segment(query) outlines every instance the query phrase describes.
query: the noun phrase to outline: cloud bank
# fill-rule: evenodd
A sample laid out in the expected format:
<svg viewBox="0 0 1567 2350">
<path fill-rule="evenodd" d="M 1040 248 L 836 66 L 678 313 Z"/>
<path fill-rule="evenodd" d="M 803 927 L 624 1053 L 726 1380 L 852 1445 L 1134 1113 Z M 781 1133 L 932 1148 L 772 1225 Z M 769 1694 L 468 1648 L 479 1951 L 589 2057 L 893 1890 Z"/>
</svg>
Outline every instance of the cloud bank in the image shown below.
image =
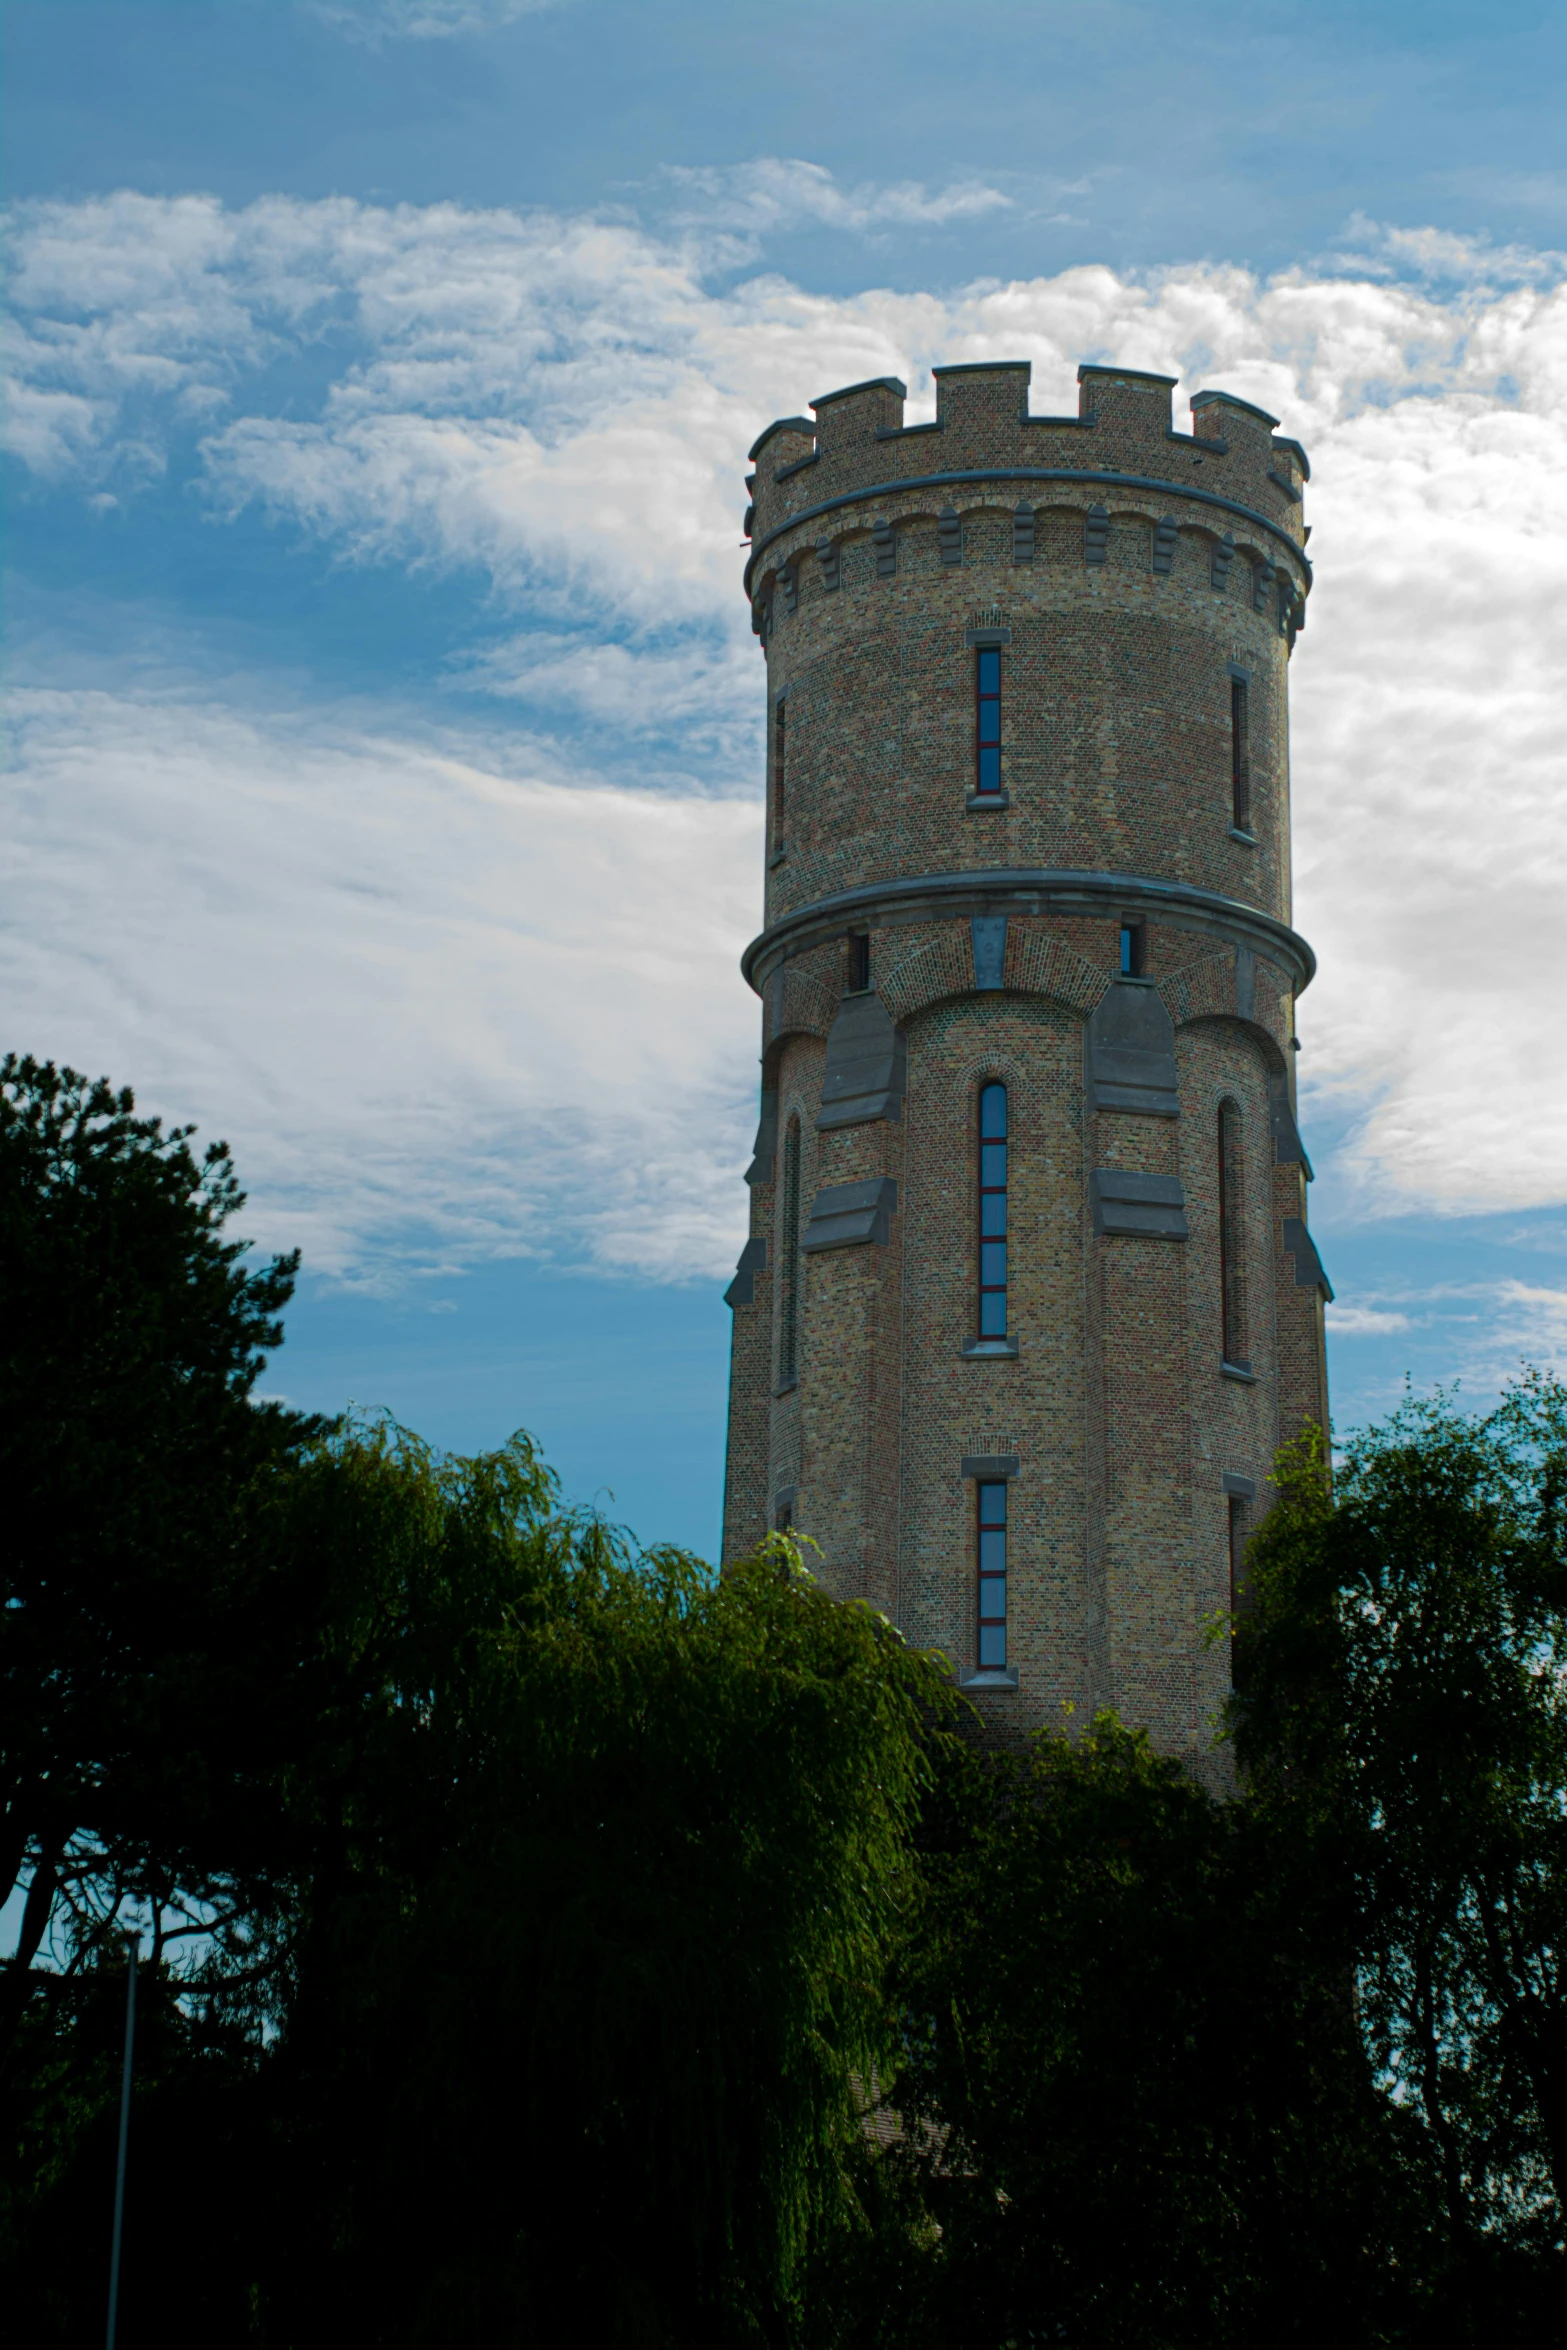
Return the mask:
<svg viewBox="0 0 1567 2350">
<path fill-rule="evenodd" d="M 450 736 L 440 748 L 359 714 L 240 716 L 215 684 L 187 699 L 57 692 L 27 706 L 14 782 L 29 876 L 3 948 L 21 1034 L 70 1033 L 87 1065 L 157 1070 L 167 1098 L 283 1138 L 254 1187 L 347 1267 L 415 1201 L 465 1246 L 569 1247 L 666 1273 L 712 1269 L 732 1247 L 755 1025 L 732 956 L 756 920 L 759 668 L 738 586 L 745 450 L 761 425 L 841 383 L 897 371 L 929 414 L 933 362 L 1029 357 L 1036 409 L 1070 406 L 1078 360 L 1103 357 L 1230 389 L 1276 412 L 1312 452 L 1315 593 L 1293 671 L 1298 920 L 1322 960 L 1301 1012 L 1305 1085 L 1347 1119 L 1363 1211 L 1516 1207 L 1567 1199 L 1567 1111 L 1556 1004 L 1567 985 L 1561 616 L 1567 593 L 1567 304 L 1559 258 L 1362 224 L 1360 249 L 1269 279 L 1210 264 L 1133 277 L 1100 267 L 924 294 L 818 294 L 735 258 L 786 211 L 855 233 L 983 214 L 997 190 L 841 189 L 808 164 L 682 177 L 661 220 L 273 199 L 235 211 L 198 197 L 33 205 L 14 221 L 11 447 L 35 482 L 130 511 L 179 483 L 219 529 L 248 510 L 348 562 L 477 581 L 485 621 L 452 678 L 516 719 L 514 757 Z M 602 913 L 617 944 L 590 999 L 561 982 Z M 117 911 L 126 864 L 138 873 L 139 916 Z M 208 976 L 236 937 L 251 942 L 221 985 Z"/>
</svg>

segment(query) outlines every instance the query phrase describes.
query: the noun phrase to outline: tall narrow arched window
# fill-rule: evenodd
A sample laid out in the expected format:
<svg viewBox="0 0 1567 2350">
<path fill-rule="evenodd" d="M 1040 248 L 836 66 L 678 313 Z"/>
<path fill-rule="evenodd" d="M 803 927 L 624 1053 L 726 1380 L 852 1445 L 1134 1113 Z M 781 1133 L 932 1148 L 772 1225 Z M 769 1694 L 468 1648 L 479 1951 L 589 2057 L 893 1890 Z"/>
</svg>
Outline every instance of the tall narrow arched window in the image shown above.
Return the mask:
<svg viewBox="0 0 1567 2350">
<path fill-rule="evenodd" d="M 982 797 L 999 795 L 1002 789 L 1001 754 L 1001 654 L 998 646 L 980 647 L 975 654 L 975 794 Z"/>
<path fill-rule="evenodd" d="M 792 1383 L 798 1378 L 798 1319 L 800 1256 L 800 1176 L 801 1130 L 798 1116 L 791 1117 L 786 1127 L 781 1205 L 782 1228 L 778 1253 L 781 1277 L 780 1296 L 779 1385 Z"/>
<path fill-rule="evenodd" d="M 1007 1510 L 1007 1483 L 986 1481 L 977 1485 L 978 1642 L 977 1659 L 980 1670 L 1005 1669 L 1007 1662 L 1006 1630 Z"/>
<path fill-rule="evenodd" d="M 981 1088 L 979 1098 L 979 1196 L 978 1200 L 979 1312 L 978 1332 L 981 1339 L 1004 1337 L 1007 1333 L 1007 1264 L 1008 1110 L 1006 1086 L 991 1082 Z"/>
<path fill-rule="evenodd" d="M 781 694 L 775 699 L 774 710 L 772 758 L 772 846 L 775 853 L 783 850 L 786 844 L 787 722 L 787 695 Z"/>
<path fill-rule="evenodd" d="M 1249 833 L 1251 829 L 1251 755 L 1249 683 L 1245 676 L 1232 669 L 1230 680 L 1231 710 L 1231 751 L 1232 825 L 1234 829 Z"/>
<path fill-rule="evenodd" d="M 1229 1099 L 1219 1105 L 1217 1139 L 1222 1335 L 1222 1359 L 1240 1368 L 1249 1368 L 1244 1251 L 1243 1165 L 1241 1120 L 1237 1105 Z"/>
</svg>

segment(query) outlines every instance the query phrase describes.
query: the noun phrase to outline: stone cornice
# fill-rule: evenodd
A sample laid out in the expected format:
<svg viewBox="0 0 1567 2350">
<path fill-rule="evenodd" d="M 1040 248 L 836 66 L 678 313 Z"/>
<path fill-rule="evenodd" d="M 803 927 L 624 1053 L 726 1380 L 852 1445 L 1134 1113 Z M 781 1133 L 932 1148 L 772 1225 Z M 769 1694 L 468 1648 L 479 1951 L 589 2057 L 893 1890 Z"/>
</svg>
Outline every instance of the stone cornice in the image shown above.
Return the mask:
<svg viewBox="0 0 1567 2350">
<path fill-rule="evenodd" d="M 1263 955 L 1290 973 L 1298 992 L 1308 985 L 1316 969 L 1314 952 L 1298 933 L 1255 907 L 1191 885 L 1110 872 L 1011 867 L 889 880 L 839 893 L 789 913 L 754 939 L 742 955 L 741 970 L 757 994 L 783 961 L 841 935 L 848 923 L 908 924 L 922 921 L 958 919 L 978 913 L 1073 914 L 1106 921 L 1130 909 L 1175 927 L 1208 934 Z"/>
<path fill-rule="evenodd" d="M 895 500 L 900 494 L 966 483 L 1043 481 L 1149 491 L 1190 500 L 1242 519 L 1277 540 L 1300 567 L 1309 590 L 1313 575 L 1310 562 L 1293 536 L 1268 517 L 1232 499 L 1179 482 L 1116 471 L 1094 471 L 1083 468 L 1044 468 L 1023 466 L 968 469 L 899 478 L 845 493 L 792 515 L 756 543 L 744 571 L 744 587 L 749 597 L 754 570 L 768 547 L 788 533 L 824 515 L 854 504 Z"/>
</svg>

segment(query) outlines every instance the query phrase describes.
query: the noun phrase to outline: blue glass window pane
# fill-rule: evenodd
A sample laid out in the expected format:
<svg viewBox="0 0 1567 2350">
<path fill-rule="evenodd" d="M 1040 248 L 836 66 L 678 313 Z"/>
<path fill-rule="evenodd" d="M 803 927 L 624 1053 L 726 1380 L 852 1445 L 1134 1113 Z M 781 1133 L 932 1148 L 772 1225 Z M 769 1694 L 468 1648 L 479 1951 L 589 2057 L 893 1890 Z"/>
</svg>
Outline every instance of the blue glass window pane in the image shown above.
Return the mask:
<svg viewBox="0 0 1567 2350">
<path fill-rule="evenodd" d="M 1006 1335 L 1006 1300 L 1004 1291 L 982 1292 L 980 1302 L 980 1323 L 979 1336 L 984 1337 L 1001 1337 Z"/>
<path fill-rule="evenodd" d="M 1006 1146 L 1004 1142 L 987 1142 L 982 1143 L 981 1158 L 981 1186 L 985 1189 L 1004 1187 L 1007 1181 Z"/>
<path fill-rule="evenodd" d="M 977 657 L 977 669 L 978 691 L 981 695 L 998 695 L 1000 690 L 1000 651 L 992 648 L 979 650 Z"/>
<path fill-rule="evenodd" d="M 1007 1229 L 1007 1194 L 1003 1191 L 991 1191 L 981 1195 L 981 1222 L 980 1226 L 982 1239 L 1005 1237 Z"/>
<path fill-rule="evenodd" d="M 982 1619 L 1004 1620 L 1006 1611 L 1005 1597 L 1006 1591 L 1005 1579 L 1001 1577 L 985 1577 L 980 1580 L 979 1612 Z"/>
<path fill-rule="evenodd" d="M 1000 751 L 998 747 L 981 747 L 978 752 L 978 770 L 977 789 L 981 792 L 998 792 L 1001 788 Z"/>
<path fill-rule="evenodd" d="M 1006 1665 L 1006 1641 L 1005 1626 L 1001 1624 L 981 1626 L 979 1634 L 979 1665 L 985 1669 L 999 1669 Z"/>
<path fill-rule="evenodd" d="M 982 1528 L 979 1534 L 979 1567 L 982 1575 L 997 1575 L 1005 1572 L 1006 1558 L 1006 1536 L 1003 1528 Z"/>
<path fill-rule="evenodd" d="M 1005 1524 L 1007 1489 L 1005 1482 L 982 1483 L 978 1489 L 978 1502 L 980 1522 L 986 1525 L 998 1525 Z"/>
<path fill-rule="evenodd" d="M 1132 933 L 1129 928 L 1123 927 L 1120 934 L 1120 969 L 1122 975 L 1132 975 L 1133 947 Z"/>
<path fill-rule="evenodd" d="M 990 1084 L 982 1088 L 980 1100 L 980 1132 L 983 1139 L 990 1140 L 1006 1138 L 1006 1088 L 999 1084 Z"/>
<path fill-rule="evenodd" d="M 1000 744 L 1000 707 L 999 702 L 983 702 L 979 705 L 977 739 L 981 745 Z"/>
<path fill-rule="evenodd" d="M 1002 1239 L 981 1242 L 981 1282 L 984 1287 L 1004 1286 L 1006 1281 L 1006 1242 Z"/>
</svg>

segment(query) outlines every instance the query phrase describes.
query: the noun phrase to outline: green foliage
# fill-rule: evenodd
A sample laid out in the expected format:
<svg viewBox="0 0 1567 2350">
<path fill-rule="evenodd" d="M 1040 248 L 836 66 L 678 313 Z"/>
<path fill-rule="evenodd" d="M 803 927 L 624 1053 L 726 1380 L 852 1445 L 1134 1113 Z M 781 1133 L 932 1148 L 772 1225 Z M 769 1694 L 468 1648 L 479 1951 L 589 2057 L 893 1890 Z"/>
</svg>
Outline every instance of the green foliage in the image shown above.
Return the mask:
<svg viewBox="0 0 1567 2350">
<path fill-rule="evenodd" d="M 906 1844 L 923 1777 L 921 1717 L 945 1685 L 877 1616 L 828 1601 L 781 1542 L 717 1580 L 681 1553 L 635 1554 L 596 1518 L 561 1514 L 525 1440 L 480 1461 L 443 1460 L 398 1429 L 357 1426 L 323 1443 L 279 1484 L 272 1539 L 353 1570 L 337 1605 L 363 1693 L 335 1756 L 305 1790 L 315 1839 L 276 2071 L 290 2130 L 289 2171 L 307 2178 L 305 2296 L 277 2277 L 270 2305 L 280 2341 L 357 2340 L 437 2343 L 568 2322 L 590 2301 L 598 2340 L 669 2342 L 794 2339 L 801 2254 L 839 2195 L 839 2151 L 856 2126 L 855 2086 L 886 2059 L 884 1947 L 907 1886 Z"/>
<path fill-rule="evenodd" d="M 262 1792 L 313 1615 L 307 1592 L 280 1589 L 258 1566 L 244 1533 L 246 1485 L 314 1425 L 250 1395 L 293 1285 L 294 1258 L 253 1267 L 224 1228 L 243 1203 L 225 1145 L 194 1157 L 188 1134 L 135 1115 L 132 1095 L 12 1054 L 0 1064 L 0 1472 L 6 1516 L 0 1637 L 0 1898 L 22 1882 L 29 1887 L 17 1952 L 0 1980 L 0 2068 L 32 1999 L 55 1996 L 61 1975 L 34 1963 L 54 1931 L 68 1969 L 89 1962 L 123 1894 L 138 1892 L 209 1913 L 248 1898 L 241 1889 L 263 1866 L 276 1812 Z"/>
<path fill-rule="evenodd" d="M 1360 1438 L 1333 1475 L 1315 1437 L 1280 1458 L 1277 1503 L 1251 1547 L 1229 1749 L 1189 1773 L 1109 1716 L 1015 1754 L 986 1748 L 942 1672 L 869 1610 L 832 1603 L 781 1537 L 723 1576 L 570 1511 L 527 1437 L 475 1459 L 439 1455 L 387 1419 L 316 1423 L 251 1400 L 295 1267 L 253 1266 L 224 1230 L 241 1203 L 226 1151 L 136 1117 L 130 1096 L 15 1057 L 0 1065 L 0 1441 L 10 1532 L 0 1641 L 0 1885 L 31 1884 L 18 1953 L 0 1978 L 0 2295 L 19 2339 L 99 2339 L 124 1984 L 108 1929 L 127 1900 L 156 1922 L 143 1982 L 122 2328 L 124 2350 L 166 2330 L 174 2290 L 217 2344 L 422 2350 L 579 2333 L 626 2350 L 995 2350 L 1031 2342 L 1174 2350 L 1310 2341 L 1421 2350 L 1559 2331 L 1567 2154 L 1566 1390 L 1531 1373 L 1478 1421 L 1438 1397 Z"/>
<path fill-rule="evenodd" d="M 1321 1892 L 1251 1804 L 1223 1801 L 1106 1714 L 1078 1739 L 1041 1735 L 1024 1760 L 951 1753 L 918 1918 L 900 1969 L 910 2045 L 894 2095 L 906 2133 L 890 2164 L 913 2178 L 942 2235 L 925 2280 L 924 2330 L 861 2334 L 858 2339 L 986 2345 L 1029 2340 L 1136 2346 L 1310 2340 L 1378 2342 L 1400 2224 L 1398 2182 L 1387 2175 L 1384 2121 L 1358 2048 L 1343 1955 Z M 911 2239 L 907 2212 L 893 2234 Z"/>
<path fill-rule="evenodd" d="M 1484 1418 L 1462 1416 L 1447 1397 L 1413 1402 L 1351 1446 L 1329 1485 L 1319 1447 L 1299 1448 L 1281 1464 L 1279 1500 L 1249 1553 L 1259 1609 L 1238 1635 L 1237 1748 L 1255 1784 L 1331 1862 L 1353 1905 L 1363 2028 L 1391 2098 L 1421 2126 L 1425 2162 L 1445 2225 L 1455 2278 L 1481 2278 L 1477 2293 L 1490 2312 L 1548 2270 L 1559 2289 L 1567 2174 L 1567 1562 L 1563 1505 L 1567 1463 L 1567 1390 L 1529 1371 Z"/>
</svg>

